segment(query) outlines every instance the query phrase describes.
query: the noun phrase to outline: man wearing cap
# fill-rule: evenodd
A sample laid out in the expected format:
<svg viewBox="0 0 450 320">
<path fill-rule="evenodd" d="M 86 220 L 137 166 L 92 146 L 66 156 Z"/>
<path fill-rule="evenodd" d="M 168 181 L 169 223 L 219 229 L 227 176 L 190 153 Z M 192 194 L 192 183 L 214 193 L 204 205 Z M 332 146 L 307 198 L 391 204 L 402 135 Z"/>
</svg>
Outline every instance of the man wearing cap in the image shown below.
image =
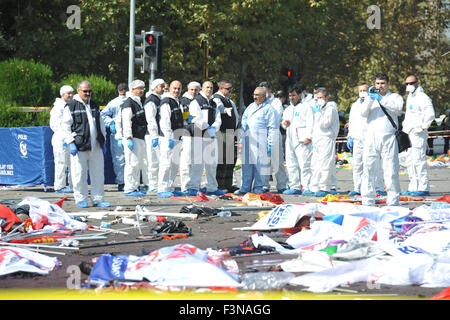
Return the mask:
<svg viewBox="0 0 450 320">
<path fill-rule="evenodd" d="M 124 180 L 125 184 L 124 189 L 124 195 L 132 197 L 145 195 L 145 192 L 139 191 L 140 175 L 141 170 L 145 170 L 144 161 L 146 154 L 145 136 L 147 133 L 147 122 L 144 107 L 141 100 L 144 94 L 145 84 L 142 80 L 134 80 L 128 85 L 131 91 L 129 96 L 122 105 L 121 110 L 122 118 L 123 144 L 125 156 L 125 161 Z"/>
<path fill-rule="evenodd" d="M 64 141 L 64 131 L 62 125 L 62 120 L 65 107 L 68 101 L 72 100 L 73 96 L 73 89 L 70 85 L 65 85 L 60 88 L 60 97 L 56 98 L 52 109 L 50 112 L 50 127 L 54 133 L 52 137 L 52 143 L 54 159 L 54 166 L 55 170 L 54 179 L 54 189 L 56 193 L 69 193 L 73 192 L 70 174 L 70 149 Z M 68 181 L 69 187 L 66 187 L 66 178 Z"/>
<path fill-rule="evenodd" d="M 180 156 L 180 165 L 179 167 L 180 171 L 181 189 L 182 191 L 195 196 L 198 191 L 192 184 L 191 177 L 191 163 L 193 158 L 191 155 L 192 151 L 193 139 L 190 135 L 183 137 L 181 144 L 182 144 Z M 180 104 L 183 109 L 184 114 L 189 114 L 189 105 L 193 100 L 199 93 L 201 89 L 201 84 L 195 81 L 191 81 L 187 86 L 187 90 L 179 100 Z M 188 119 L 184 119 L 185 121 Z"/>
<path fill-rule="evenodd" d="M 237 148 L 236 143 L 237 138 L 236 131 L 240 125 L 240 117 L 236 105 L 230 98 L 233 87 L 231 81 L 227 79 L 223 79 L 218 83 L 219 89 L 213 96 L 216 104 L 221 116 L 222 123 L 220 127 L 220 135 L 218 135 L 218 141 L 219 145 L 218 158 L 219 160 L 216 172 L 216 178 L 219 189 L 229 192 L 233 192 L 237 190 L 237 188 L 233 186 L 233 181 L 234 167 L 237 160 Z"/>
<path fill-rule="evenodd" d="M 64 109 L 63 118 L 63 126 L 65 133 L 65 141 L 69 146 L 71 156 L 71 173 L 75 200 L 77 207 L 82 208 L 88 207 L 88 171 L 91 184 L 91 199 L 94 207 L 108 207 L 112 206 L 108 202 L 104 201 L 104 160 L 103 153 L 106 131 L 104 123 L 101 119 L 100 110 L 98 105 L 95 101 L 91 100 L 92 87 L 88 81 L 84 80 L 77 84 L 77 93 L 72 100 L 69 101 Z"/>
<path fill-rule="evenodd" d="M 146 99 L 144 105 L 148 134 L 145 135 L 147 168 L 148 186 L 150 193 L 157 193 L 158 182 L 159 160 L 160 150 L 159 146 L 160 142 L 159 138 L 162 134 L 159 126 L 160 112 L 159 112 L 161 97 L 164 92 L 165 82 L 163 79 L 155 79 L 151 85 L 151 92 Z"/>
<path fill-rule="evenodd" d="M 106 127 L 109 128 L 110 134 L 110 147 L 112 159 L 113 167 L 115 175 L 115 181 L 118 185 L 118 191 L 124 191 L 124 176 L 125 158 L 121 138 L 116 140 L 117 129 L 118 127 L 117 122 L 117 118 L 120 108 L 123 103 L 127 98 L 126 93 L 128 90 L 128 85 L 124 83 L 120 83 L 117 87 L 118 96 L 109 102 L 101 112 L 101 116 L 103 120 Z"/>
</svg>

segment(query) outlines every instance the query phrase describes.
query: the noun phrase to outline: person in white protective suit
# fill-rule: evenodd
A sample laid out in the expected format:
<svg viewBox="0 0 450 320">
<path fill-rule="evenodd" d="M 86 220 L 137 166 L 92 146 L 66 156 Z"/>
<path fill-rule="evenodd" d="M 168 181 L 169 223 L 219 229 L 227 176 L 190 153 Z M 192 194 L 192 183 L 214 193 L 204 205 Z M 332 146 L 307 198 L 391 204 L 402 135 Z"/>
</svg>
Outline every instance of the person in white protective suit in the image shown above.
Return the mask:
<svg viewBox="0 0 450 320">
<path fill-rule="evenodd" d="M 311 105 L 312 94 L 307 94 L 305 85 L 298 83 L 289 91 L 289 98 L 291 103 L 286 109 L 283 114 L 283 120 L 282 124 L 286 129 L 286 164 L 289 180 L 289 188 L 282 194 L 302 194 L 302 186 L 304 195 L 311 196 L 312 194 L 309 188 L 311 176 L 311 161 L 312 145 L 311 141 L 312 137 L 313 117 Z"/>
<path fill-rule="evenodd" d="M 56 98 L 53 107 L 50 112 L 50 127 L 54 133 L 51 140 L 54 158 L 54 189 L 56 193 L 69 193 L 73 192 L 70 171 L 70 151 L 68 146 L 64 140 L 65 135 L 62 126 L 62 121 L 65 105 L 66 107 L 67 102 L 73 99 L 73 89 L 70 85 L 65 85 L 60 88 L 60 97 Z M 69 187 L 66 187 L 67 183 Z"/>
<path fill-rule="evenodd" d="M 284 139 L 283 138 L 282 130 L 285 130 L 281 125 L 284 110 L 284 106 L 282 100 L 278 97 L 276 97 L 272 100 L 271 105 L 276 112 L 277 118 L 277 122 L 279 125 L 278 133 L 274 137 L 274 143 L 273 141 L 274 151 L 271 155 L 271 170 L 273 175 L 275 175 L 276 183 L 276 188 L 278 193 L 282 193 L 286 190 L 288 179 L 284 162 L 285 160 L 285 155 L 283 143 Z M 270 191 L 270 180 L 266 181 L 265 190 Z"/>
<path fill-rule="evenodd" d="M 112 159 L 113 168 L 115 175 L 115 181 L 118 185 L 118 191 L 124 191 L 124 175 L 125 159 L 123 147 L 122 148 L 115 136 L 117 133 L 117 125 L 116 127 L 117 118 L 120 108 L 123 103 L 127 98 L 126 93 L 128 90 L 128 85 L 124 83 L 121 83 L 117 86 L 118 96 L 109 102 L 101 112 L 101 116 L 104 122 L 106 127 L 110 129 L 110 147 Z"/>
<path fill-rule="evenodd" d="M 144 107 L 147 124 L 147 134 L 145 135 L 146 151 L 146 159 L 148 186 L 148 193 L 157 193 L 160 150 L 160 146 L 159 148 L 161 131 L 159 128 L 159 121 L 160 115 L 159 111 L 161 99 L 164 92 L 165 82 L 163 79 L 155 79 L 151 84 L 151 92 L 147 97 L 144 104 Z"/>
<path fill-rule="evenodd" d="M 160 138 L 160 163 L 158 175 L 158 197 L 168 197 L 180 195 L 184 194 L 174 189 L 174 182 L 180 162 L 180 152 L 181 144 L 179 139 L 184 133 L 184 127 L 183 110 L 178 98 L 181 94 L 182 86 L 181 81 L 175 80 L 170 83 L 169 90 L 169 94 L 165 94 L 160 106 L 160 128 L 163 135 Z"/>
<path fill-rule="evenodd" d="M 336 140 L 339 130 L 339 120 L 337 108 L 337 104 L 333 101 L 329 101 L 329 93 L 327 89 L 320 86 L 317 90 L 317 96 L 313 110 L 313 116 L 314 118 L 312 136 L 313 150 L 311 159 L 312 173 L 310 184 L 310 191 L 313 192 L 315 197 L 323 197 L 330 193 L 332 185 L 332 180 L 333 170 L 336 170 L 335 164 Z"/>
<path fill-rule="evenodd" d="M 190 190 L 201 190 L 201 181 L 204 168 L 206 175 L 206 183 L 204 189 L 207 195 L 222 195 L 226 193 L 219 189 L 216 177 L 216 172 L 218 160 L 218 145 L 216 137 L 222 123 L 220 111 L 217 106 L 212 95 L 214 87 L 212 81 L 205 81 L 202 85 L 202 89 L 189 105 L 189 114 L 193 117 L 192 122 L 194 126 L 194 134 L 192 138 L 191 149 L 191 156 L 192 162 L 190 166 Z"/>
<path fill-rule="evenodd" d="M 147 124 L 144 107 L 142 101 L 142 97 L 144 96 L 145 84 L 142 80 L 134 80 L 128 85 L 131 91 L 129 96 L 124 102 L 121 107 L 122 127 L 122 144 L 124 148 L 125 159 L 124 180 L 124 196 L 131 197 L 146 195 L 145 191 L 139 191 L 140 177 L 141 171 L 147 170 L 144 161 L 146 154 L 145 136 L 147 132 Z"/>
<path fill-rule="evenodd" d="M 428 129 L 435 117 L 435 113 L 432 101 L 428 95 L 424 93 L 423 89 L 419 84 L 416 76 L 411 75 L 406 78 L 406 91 L 409 93 L 406 102 L 406 108 L 405 117 L 403 123 L 403 131 L 408 133 L 411 143 L 411 147 L 407 151 L 407 170 L 410 182 L 409 181 L 408 189 L 404 194 L 415 196 L 430 196 L 429 183 L 426 156 L 426 151 L 428 135 Z"/>
<path fill-rule="evenodd" d="M 235 192 L 235 194 L 242 195 L 249 192 L 258 193 L 265 193 L 263 188 L 270 173 L 270 157 L 273 147 L 274 136 L 279 130 L 278 118 L 266 95 L 266 91 L 264 87 L 258 87 L 253 91 L 254 102 L 247 107 L 242 117 L 242 134 L 240 140 L 242 147 L 242 180 L 240 189 Z"/>
<path fill-rule="evenodd" d="M 71 174 L 75 199 L 77 207 L 82 208 L 88 207 L 88 171 L 91 184 L 91 200 L 94 207 L 111 207 L 110 203 L 104 201 L 104 158 L 106 129 L 101 118 L 99 105 L 95 101 L 91 100 L 92 87 L 88 81 L 84 80 L 77 84 L 77 93 L 72 100 L 68 102 L 64 110 L 62 123 L 65 134 L 65 141 L 69 146 L 71 156 Z"/>
<path fill-rule="evenodd" d="M 392 93 L 389 89 L 389 76 L 383 73 L 375 75 L 375 87 L 369 88 L 369 99 L 366 98 L 361 109 L 361 116 L 367 119 L 367 127 L 364 144 L 363 155 L 364 168 L 361 189 L 362 205 L 375 205 L 376 190 L 375 183 L 376 172 L 378 169 L 377 162 L 381 156 L 381 165 L 383 169 L 384 182 L 386 186 L 387 194 L 386 204 L 394 206 L 399 204 L 400 189 L 399 174 L 399 167 L 398 146 L 395 134 L 395 130 L 388 118 L 379 105 L 383 106 L 396 124 L 398 127 L 398 118 L 401 114 L 403 105 L 403 99 L 398 93 Z"/>
<path fill-rule="evenodd" d="M 186 135 L 182 137 L 181 144 L 181 148 L 179 169 L 180 175 L 181 191 L 186 193 L 189 195 L 195 196 L 199 190 L 194 187 L 191 180 L 191 168 L 193 158 L 191 154 L 193 150 L 192 145 L 194 141 L 191 135 Z M 190 125 L 193 117 L 189 115 L 189 105 L 193 100 L 199 93 L 201 89 L 201 84 L 196 81 L 190 81 L 187 86 L 187 90 L 179 99 L 180 105 L 182 108 L 185 124 L 187 125 L 188 116 Z"/>
<path fill-rule="evenodd" d="M 347 147 L 353 152 L 353 190 L 348 193 L 349 196 L 361 195 L 361 185 L 364 165 L 363 158 L 364 136 L 366 131 L 367 119 L 361 116 L 361 109 L 365 99 L 368 99 L 368 93 L 369 85 L 365 83 L 358 86 L 358 99 L 352 104 L 349 117 L 347 141 Z M 378 168 L 376 171 L 376 176 L 375 185 L 377 194 L 383 195 L 384 184 L 383 181 L 383 171 L 381 167 L 381 157 L 377 163 Z"/>
</svg>

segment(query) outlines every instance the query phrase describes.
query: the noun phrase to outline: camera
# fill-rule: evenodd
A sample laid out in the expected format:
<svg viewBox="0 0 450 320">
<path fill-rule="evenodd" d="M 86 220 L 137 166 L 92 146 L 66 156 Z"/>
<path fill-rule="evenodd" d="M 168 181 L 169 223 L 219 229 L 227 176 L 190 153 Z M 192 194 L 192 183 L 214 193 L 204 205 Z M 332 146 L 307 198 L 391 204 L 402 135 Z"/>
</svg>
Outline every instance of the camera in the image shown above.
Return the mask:
<svg viewBox="0 0 450 320">
<path fill-rule="evenodd" d="M 369 93 L 373 93 L 371 94 L 375 93 L 379 93 L 380 90 L 375 88 L 376 87 L 372 87 L 369 89 Z"/>
</svg>

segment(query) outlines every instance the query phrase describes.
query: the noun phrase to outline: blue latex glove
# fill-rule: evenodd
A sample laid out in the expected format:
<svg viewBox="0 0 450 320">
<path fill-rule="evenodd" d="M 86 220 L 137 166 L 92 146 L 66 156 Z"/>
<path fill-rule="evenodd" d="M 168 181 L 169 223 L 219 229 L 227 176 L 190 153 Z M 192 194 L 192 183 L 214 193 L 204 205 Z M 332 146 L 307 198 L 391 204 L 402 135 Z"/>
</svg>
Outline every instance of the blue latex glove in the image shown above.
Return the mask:
<svg viewBox="0 0 450 320">
<path fill-rule="evenodd" d="M 190 124 L 194 118 L 192 115 L 189 115 L 187 119 L 187 123 Z"/>
<path fill-rule="evenodd" d="M 315 105 L 313 109 L 313 113 L 321 112 L 320 111 L 320 106 L 316 105 Z"/>
<path fill-rule="evenodd" d="M 122 149 L 123 149 L 123 143 L 122 139 L 120 139 L 117 141 L 117 145 Z"/>
<path fill-rule="evenodd" d="M 112 134 L 116 134 L 116 130 L 115 123 L 113 120 L 110 124 L 109 129 L 110 127 L 110 131 Z"/>
<path fill-rule="evenodd" d="M 352 137 L 348 137 L 347 142 L 347 146 L 349 150 L 352 150 L 354 143 L 353 139 Z"/>
<path fill-rule="evenodd" d="M 269 144 L 267 147 L 267 152 L 270 157 L 272 150 L 272 149 L 271 145 Z"/>
<path fill-rule="evenodd" d="M 170 149 L 173 149 L 174 147 L 175 141 L 172 139 L 171 138 L 168 142 L 168 145 Z"/>
<path fill-rule="evenodd" d="M 158 146 L 159 139 L 158 138 L 154 138 L 152 141 L 152 147 L 154 148 Z"/>
<path fill-rule="evenodd" d="M 127 145 L 130 150 L 133 150 L 134 148 L 134 144 L 133 139 L 128 139 L 127 141 Z"/>
<path fill-rule="evenodd" d="M 72 156 L 76 156 L 78 152 L 78 150 L 74 142 L 73 142 L 69 144 L 70 148 L 70 152 Z"/>
<path fill-rule="evenodd" d="M 63 143 L 63 147 L 67 147 L 67 144 L 64 140 Z"/>
<path fill-rule="evenodd" d="M 374 100 L 381 101 L 382 99 L 381 95 L 377 92 L 371 93 L 371 89 L 375 88 L 372 85 L 369 89 L 369 97 Z"/>
<path fill-rule="evenodd" d="M 216 136 L 216 131 L 214 126 L 210 126 L 207 130 L 208 130 L 208 133 L 211 138 L 215 138 Z"/>
</svg>

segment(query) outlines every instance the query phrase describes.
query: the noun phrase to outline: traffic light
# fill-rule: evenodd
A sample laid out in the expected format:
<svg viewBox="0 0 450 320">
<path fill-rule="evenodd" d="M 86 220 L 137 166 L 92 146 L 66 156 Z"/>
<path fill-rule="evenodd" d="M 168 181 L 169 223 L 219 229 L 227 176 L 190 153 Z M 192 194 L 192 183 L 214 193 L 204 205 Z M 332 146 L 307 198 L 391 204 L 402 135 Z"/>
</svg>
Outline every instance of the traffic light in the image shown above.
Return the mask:
<svg viewBox="0 0 450 320">
<path fill-rule="evenodd" d="M 153 62 L 153 66 L 154 71 L 161 71 L 162 45 L 162 39 L 163 33 L 156 31 L 153 26 L 151 31 L 145 33 L 144 38 L 144 47 L 145 45 L 144 51 L 145 55 L 149 60 L 149 66 L 151 69 L 151 63 Z"/>
<path fill-rule="evenodd" d="M 157 40 L 155 35 L 153 31 L 151 31 L 145 33 L 144 42 L 144 49 L 145 53 L 148 57 L 152 59 L 156 58 L 157 50 Z"/>
<path fill-rule="evenodd" d="M 287 72 L 288 83 L 291 87 L 295 82 L 295 77 L 294 70 L 289 68 L 288 67 Z"/>
<path fill-rule="evenodd" d="M 144 42 L 145 35 L 145 31 L 143 31 L 139 34 L 135 35 L 135 40 L 140 43 L 136 45 L 134 49 L 137 56 L 134 60 L 136 65 L 140 66 L 141 73 L 144 73 L 144 71 L 148 70 L 149 62 L 147 58 L 146 59 L 145 48 L 145 40 Z"/>
</svg>

